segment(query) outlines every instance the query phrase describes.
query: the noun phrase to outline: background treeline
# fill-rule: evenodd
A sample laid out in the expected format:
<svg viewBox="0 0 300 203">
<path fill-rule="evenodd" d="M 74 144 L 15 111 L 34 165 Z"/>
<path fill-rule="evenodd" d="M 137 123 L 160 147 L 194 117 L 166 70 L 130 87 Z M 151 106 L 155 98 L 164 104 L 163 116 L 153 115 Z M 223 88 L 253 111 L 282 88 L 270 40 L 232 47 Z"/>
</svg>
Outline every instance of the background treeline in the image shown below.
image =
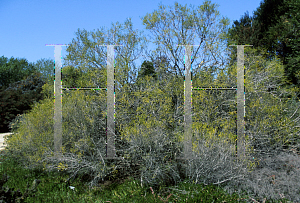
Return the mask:
<svg viewBox="0 0 300 203">
<path fill-rule="evenodd" d="M 42 87 L 46 82 L 42 80 L 41 75 L 32 64 L 25 59 L 14 59 L 12 56 L 9 60 L 5 57 L 3 55 L 0 59 L 0 113 L 1 111 L 0 120 L 0 133 L 8 132 L 10 131 L 9 124 L 18 114 L 22 114 L 27 112 L 31 110 L 34 103 L 39 101 L 43 98 L 40 93 L 42 91 Z"/>
</svg>

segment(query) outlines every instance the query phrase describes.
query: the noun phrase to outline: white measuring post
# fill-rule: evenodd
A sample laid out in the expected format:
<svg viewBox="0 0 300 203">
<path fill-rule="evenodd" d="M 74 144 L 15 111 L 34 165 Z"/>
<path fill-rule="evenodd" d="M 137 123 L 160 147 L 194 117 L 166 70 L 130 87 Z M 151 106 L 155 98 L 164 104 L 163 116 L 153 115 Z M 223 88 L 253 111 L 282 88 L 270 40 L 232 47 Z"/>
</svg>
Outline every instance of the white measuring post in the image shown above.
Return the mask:
<svg viewBox="0 0 300 203">
<path fill-rule="evenodd" d="M 55 155 L 58 159 L 61 157 L 62 147 L 62 90 L 74 90 L 89 89 L 93 90 L 102 89 L 107 89 L 107 134 L 106 153 L 106 157 L 103 159 L 125 159 L 122 157 L 115 157 L 115 145 L 114 140 L 115 132 L 114 113 L 115 107 L 114 72 L 114 46 L 124 46 L 122 45 L 98 45 L 101 46 L 107 46 L 107 88 L 95 88 L 91 87 L 75 88 L 62 88 L 61 71 L 62 66 L 61 59 L 61 50 L 62 50 L 61 46 L 69 46 L 67 45 L 56 44 L 54 45 L 45 45 L 48 46 L 55 46 L 54 53 L 55 60 L 54 73 L 55 73 L 54 80 L 54 141 L 54 151 Z"/>
<path fill-rule="evenodd" d="M 245 94 L 244 73 L 244 47 L 247 46 L 254 46 L 252 45 L 229 45 L 232 46 L 237 46 L 237 158 L 241 160 L 245 158 L 245 107 Z"/>
<path fill-rule="evenodd" d="M 57 44 L 51 44 L 45 46 L 54 46 L 54 55 L 55 61 L 54 59 L 55 64 L 54 69 L 54 152 L 56 157 L 60 159 L 60 155 L 62 147 L 62 91 L 61 86 L 62 88 L 61 71 L 62 64 L 61 61 L 61 54 L 62 46 L 67 46 L 69 45 Z"/>
<path fill-rule="evenodd" d="M 176 158 L 185 160 L 192 159 L 191 153 L 192 151 L 192 142 L 191 138 L 192 134 L 192 118 L 191 114 L 192 98 L 192 89 L 199 90 L 211 90 L 215 89 L 220 90 L 237 90 L 237 135 L 236 146 L 237 148 L 236 153 L 236 157 L 242 160 L 245 156 L 245 123 L 244 119 L 245 115 L 245 103 L 244 68 L 244 47 L 253 45 L 229 45 L 232 46 L 237 46 L 237 87 L 227 87 L 221 88 L 215 87 L 209 88 L 203 87 L 193 88 L 191 78 L 191 47 L 200 45 L 177 45 L 180 46 L 185 46 L 185 57 L 184 61 L 185 65 L 185 70 L 184 93 L 184 155 Z"/>
<path fill-rule="evenodd" d="M 115 123 L 114 119 L 115 107 L 115 100 L 114 71 L 114 46 L 123 46 L 121 45 L 108 45 L 107 53 L 107 145 L 106 143 L 107 148 L 106 151 L 107 155 L 106 159 L 123 159 L 125 158 L 115 157 Z"/>
<path fill-rule="evenodd" d="M 191 137 L 192 133 L 192 125 L 191 108 L 192 102 L 191 98 L 192 94 L 192 89 L 205 90 L 210 90 L 214 89 L 223 90 L 237 90 L 237 151 L 237 157 L 241 158 L 245 157 L 245 123 L 244 119 L 245 115 L 245 99 L 244 76 L 244 47 L 253 45 L 229 45 L 232 46 L 237 46 L 237 88 L 228 87 L 222 88 L 206 88 L 200 87 L 196 88 L 192 88 L 191 73 L 191 47 L 200 45 L 177 45 L 180 46 L 185 46 L 185 70 L 184 93 L 184 123 L 185 121 L 184 130 L 184 157 L 178 157 L 175 159 L 191 159 L 192 143 Z M 115 127 L 114 117 L 115 109 L 114 70 L 114 46 L 123 46 L 121 45 L 99 45 L 102 46 L 107 46 L 107 88 L 67 88 L 70 89 L 107 89 L 107 128 L 106 159 L 122 159 L 124 158 L 115 157 L 115 143 L 114 145 Z M 54 54 L 55 60 L 54 95 L 55 99 L 54 104 L 54 150 L 57 155 L 61 154 L 62 142 L 62 92 L 61 69 L 62 66 L 61 61 L 61 54 L 62 46 L 69 46 L 59 44 L 57 45 L 45 45 L 47 46 L 55 46 Z"/>
</svg>

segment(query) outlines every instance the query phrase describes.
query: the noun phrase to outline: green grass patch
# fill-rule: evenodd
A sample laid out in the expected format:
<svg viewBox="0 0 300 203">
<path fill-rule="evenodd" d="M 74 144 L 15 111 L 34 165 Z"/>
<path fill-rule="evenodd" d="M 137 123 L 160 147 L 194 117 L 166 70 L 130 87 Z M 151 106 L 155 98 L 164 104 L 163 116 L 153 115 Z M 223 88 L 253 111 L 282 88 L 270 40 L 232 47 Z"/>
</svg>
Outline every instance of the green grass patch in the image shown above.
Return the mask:
<svg viewBox="0 0 300 203">
<path fill-rule="evenodd" d="M 184 181 L 175 186 L 166 187 L 162 186 L 158 191 L 155 191 L 151 188 L 142 188 L 139 180 L 129 177 L 123 180 L 112 180 L 91 189 L 86 185 L 87 179 L 83 176 L 76 177 L 70 184 L 65 182 L 68 178 L 68 174 L 60 171 L 56 172 L 47 173 L 42 170 L 28 170 L 23 168 L 18 165 L 17 161 L 7 159 L 2 155 L 1 155 L 0 173 L 1 177 L 6 173 L 10 178 L 3 186 L 15 190 L 20 189 L 22 195 L 35 179 L 41 180 L 34 193 L 30 194 L 27 198 L 22 200 L 22 202 L 70 202 L 74 203 L 93 202 L 145 202 L 149 203 L 156 202 L 249 202 L 249 198 L 244 194 L 241 198 L 238 194 L 228 195 L 218 186 L 210 185 L 206 186 L 202 184 L 190 184 Z M 274 202 L 276 201 L 268 200 L 265 202 Z"/>
</svg>

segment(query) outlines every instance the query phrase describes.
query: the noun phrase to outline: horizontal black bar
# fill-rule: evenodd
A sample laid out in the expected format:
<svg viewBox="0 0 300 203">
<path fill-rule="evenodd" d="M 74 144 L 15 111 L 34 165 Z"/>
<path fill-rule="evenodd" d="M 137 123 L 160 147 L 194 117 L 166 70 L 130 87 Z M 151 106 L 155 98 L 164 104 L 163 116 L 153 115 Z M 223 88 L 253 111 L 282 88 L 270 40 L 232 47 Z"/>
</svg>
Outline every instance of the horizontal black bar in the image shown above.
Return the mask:
<svg viewBox="0 0 300 203">
<path fill-rule="evenodd" d="M 70 87 L 63 85 L 61 86 L 64 88 L 103 88 L 101 87 Z M 106 89 L 105 87 L 104 89 Z"/>
<path fill-rule="evenodd" d="M 220 90 L 237 90 L 237 87 L 231 87 L 233 88 L 228 87 L 222 88 L 207 88 L 200 87 L 196 88 L 191 88 L 194 89 L 207 90 L 211 90 L 215 89 Z"/>
<path fill-rule="evenodd" d="M 215 90 L 213 89 L 220 90 L 237 90 L 237 88 L 191 88 L 194 89 L 198 90 L 196 89 L 205 90 Z M 88 90 L 90 89 L 95 90 L 93 89 L 97 90 L 104 89 L 108 89 L 106 88 L 61 88 L 64 90 L 71 90 L 84 89 L 82 90 L 86 89 Z"/>
<path fill-rule="evenodd" d="M 61 88 L 64 90 L 70 90 L 83 89 L 84 90 L 85 89 L 89 90 L 87 89 L 93 89 L 91 90 L 98 89 L 96 90 L 103 89 L 108 89 L 106 88 Z"/>
</svg>

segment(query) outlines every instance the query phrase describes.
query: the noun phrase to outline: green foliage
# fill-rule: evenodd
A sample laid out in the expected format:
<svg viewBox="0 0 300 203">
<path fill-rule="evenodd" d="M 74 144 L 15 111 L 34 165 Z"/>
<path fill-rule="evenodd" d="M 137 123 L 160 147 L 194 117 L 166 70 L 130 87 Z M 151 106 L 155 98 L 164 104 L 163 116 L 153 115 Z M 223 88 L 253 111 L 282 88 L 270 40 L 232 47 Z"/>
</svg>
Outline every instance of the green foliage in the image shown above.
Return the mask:
<svg viewBox="0 0 300 203">
<path fill-rule="evenodd" d="M 285 76 L 284 80 L 285 82 L 284 86 L 292 88 L 293 87 L 299 88 L 299 81 L 298 72 L 299 58 L 297 53 L 299 52 L 299 26 L 300 20 L 298 15 L 300 6 L 299 1 L 295 0 L 287 0 L 283 1 L 279 0 L 264 0 L 255 12 L 253 17 L 249 17 L 248 12 L 238 21 L 234 21 L 234 24 L 227 34 L 229 39 L 228 44 L 249 44 L 254 46 L 258 50 L 266 50 L 264 55 L 268 60 L 272 60 L 277 55 L 282 63 L 284 64 Z M 235 55 L 235 48 L 231 48 L 233 56 Z M 298 92 L 297 94 L 298 99 L 300 98 Z M 290 94 L 287 98 L 291 98 Z"/>
<path fill-rule="evenodd" d="M 30 63 L 25 59 L 16 59 L 12 57 L 8 60 L 9 59 L 3 56 L 0 59 L 0 75 L 1 95 L 2 93 L 0 104 L 1 102 L 1 120 L 0 122 L 1 132 L 7 132 L 10 130 L 8 125 L 10 121 L 15 118 L 17 114 L 21 114 L 31 109 L 35 102 L 41 101 L 42 97 L 40 93 L 44 84 L 45 79 L 41 76 L 38 70 L 34 64 Z"/>
<path fill-rule="evenodd" d="M 35 154 L 36 150 L 41 151 L 45 145 L 50 146 L 53 141 L 53 119 L 48 119 L 53 117 L 53 100 L 42 100 L 44 101 L 41 103 L 37 103 L 31 111 L 22 115 L 21 119 L 17 119 L 12 122 L 10 126 L 17 126 L 19 127 L 12 132 L 15 133 L 7 138 L 7 142 L 8 146 L 7 151 L 9 154 L 10 146 L 13 150 L 12 151 L 16 160 L 28 161 L 30 155 Z M 41 122 L 31 123 L 29 117 L 31 114 L 31 119 L 38 120 Z M 33 115 L 39 108 L 44 108 L 37 114 Z M 45 137 L 48 133 L 48 140 Z M 36 137 L 33 137 L 32 134 L 35 134 Z M 52 132 L 52 136 L 49 135 Z M 39 144 L 39 147 L 35 146 Z M 37 143 L 40 141 L 42 143 Z M 36 148 L 31 148 L 34 146 Z M 47 101 L 46 105 L 45 101 Z"/>
<path fill-rule="evenodd" d="M 29 76 L 36 72 L 38 71 L 34 68 L 33 64 L 29 63 L 26 59 L 15 59 L 12 57 L 8 60 L 9 59 L 3 56 L 0 59 L 0 86 L 4 87 L 8 87 L 10 85 L 9 84 L 24 80 Z"/>
<path fill-rule="evenodd" d="M 19 151 L 22 155 L 15 158 L 27 157 L 33 162 L 39 161 L 46 150 L 53 149 L 53 135 L 54 131 L 53 126 L 54 123 L 53 118 L 53 99 L 45 99 L 42 103 L 38 103 L 32 111 L 28 113 L 23 115 L 24 119 L 22 123 L 17 125 L 20 126 L 18 130 L 17 135 L 10 138 L 7 143 L 17 157 Z M 64 119 L 63 126 L 63 144 L 66 148 L 67 152 L 69 152 L 71 147 L 81 137 L 85 134 L 87 129 L 82 129 L 82 126 L 79 124 L 84 121 L 80 120 L 76 121 L 69 113 L 75 109 L 82 108 L 86 107 L 86 102 L 82 100 L 79 104 L 74 102 L 74 99 L 71 105 L 69 100 L 65 96 L 63 104 L 63 121 Z M 84 118 L 85 122 L 83 123 L 85 124 L 93 122 L 93 118 L 86 120 L 88 118 L 87 115 L 93 115 L 91 114 L 85 114 Z M 79 92 L 75 90 L 75 97 L 81 97 Z M 72 128 L 72 132 L 68 131 L 68 128 Z M 82 117 L 83 112 L 78 112 Z M 21 145 L 14 143 L 19 142 L 22 144 Z M 20 146 L 22 150 L 18 150 L 15 148 L 20 148 Z M 22 139 L 27 141 L 20 142 Z M 99 110 L 94 112 L 95 115 Z M 95 128 L 87 128 L 91 130 Z M 73 124 L 69 125 L 71 121 Z M 32 164 L 31 168 L 34 167 Z M 39 115 L 38 117 L 35 115 Z M 75 131 L 74 126 L 76 129 Z"/>
<path fill-rule="evenodd" d="M 291 87 L 295 87 L 300 88 L 300 83 L 299 70 L 298 68 L 300 63 L 299 50 L 300 52 L 299 45 L 299 33 L 300 19 L 299 14 L 300 8 L 299 10 L 300 2 L 298 1 L 291 1 L 286 3 L 288 7 L 284 15 L 280 19 L 278 24 L 272 28 L 270 32 L 270 36 L 274 36 L 278 38 L 281 43 L 278 46 L 277 51 L 285 66 L 285 73 L 287 84 L 291 85 Z M 276 32 L 281 29 L 284 33 L 280 35 Z M 300 97 L 299 91 L 297 95 L 299 99 Z"/>
<path fill-rule="evenodd" d="M 192 59 L 191 64 L 195 63 L 195 60 L 199 58 L 203 60 L 203 54 L 222 52 L 223 50 L 220 51 L 220 46 L 224 38 L 227 28 L 226 28 L 229 23 L 229 19 L 225 18 L 219 19 L 220 15 L 217 9 L 217 5 L 212 3 L 210 1 L 205 1 L 195 9 L 192 5 L 189 9 L 186 4 L 183 6 L 175 2 L 174 7 L 168 6 L 170 9 L 166 10 L 166 6 L 160 5 L 158 10 L 155 10 L 153 13 L 147 14 L 143 17 L 143 23 L 149 31 L 153 32 L 155 36 L 155 43 L 159 46 L 158 48 L 163 48 L 163 53 L 172 61 L 174 65 L 170 67 L 172 73 L 175 73 L 181 77 L 184 77 L 184 55 L 182 54 L 185 46 L 176 46 L 179 45 L 185 45 L 200 44 L 202 49 L 200 47 L 196 47 L 196 51 L 192 51 Z M 220 59 L 218 56 L 213 59 L 211 58 L 202 65 L 204 65 L 210 62 L 215 64 Z M 208 64 L 206 68 L 212 69 L 216 69 L 216 67 L 208 67 Z M 219 29 L 214 29 L 212 25 L 216 25 Z M 198 63 L 194 67 L 198 68 Z M 156 51 L 153 52 L 158 55 Z"/>
<path fill-rule="evenodd" d="M 94 86 L 91 81 L 92 79 L 102 74 L 100 73 L 105 71 L 93 70 L 95 71 L 91 70 L 84 74 L 82 68 L 76 68 L 72 66 L 67 65 L 67 66 L 62 67 L 62 84 L 64 88 L 68 87 L 70 88 L 74 88 L 87 87 Z M 43 89 L 41 93 L 42 93 L 44 99 L 49 98 L 53 99 L 54 97 L 54 91 L 53 93 L 54 85 L 54 81 L 47 83 L 41 88 Z M 84 94 L 89 95 L 87 94 L 91 95 L 90 91 L 95 93 L 95 90 L 89 90 Z M 66 90 L 63 90 L 64 94 L 68 95 L 70 90 L 64 91 Z M 106 77 L 106 73 L 105 75 L 101 76 L 101 78 Z"/>
<path fill-rule="evenodd" d="M 296 99 L 297 88 L 286 88 L 283 81 L 284 75 L 284 68 L 278 60 L 268 61 L 263 57 L 264 53 L 262 52 L 256 56 L 252 53 L 257 53 L 257 49 L 248 49 L 247 53 L 248 57 L 245 57 L 245 67 L 250 67 L 245 71 L 246 102 L 246 128 L 254 134 L 254 129 L 261 132 L 263 136 L 267 136 L 271 145 L 269 147 L 275 148 L 283 145 L 288 146 L 296 132 L 295 127 L 290 127 L 295 125 L 293 117 L 296 116 L 295 108 L 296 106 L 291 105 Z M 233 73 L 228 72 L 232 81 L 236 78 L 236 64 L 232 67 Z M 265 147 L 269 145 L 261 143 L 259 148 L 267 150 Z M 286 95 L 292 95 L 292 99 L 281 99 L 283 98 L 287 98 Z M 255 137 L 256 142 L 264 138 Z M 248 123 L 250 127 L 247 127 Z"/>
<path fill-rule="evenodd" d="M 148 61 L 144 61 L 141 66 L 141 67 L 140 71 L 138 75 L 138 79 L 144 78 L 147 75 L 151 76 L 156 79 L 157 79 L 157 76 L 152 62 Z"/>
<path fill-rule="evenodd" d="M 178 124 L 183 123 L 183 119 L 176 118 L 176 124 L 174 122 L 173 111 L 171 110 L 172 104 L 171 94 L 174 86 L 179 84 L 174 80 L 170 81 L 166 84 L 164 80 L 159 83 L 155 83 L 149 76 L 146 76 L 142 82 L 144 84 L 149 84 L 146 86 L 142 86 L 146 88 L 139 89 L 138 92 L 133 92 L 128 95 L 122 94 L 130 99 L 130 101 L 122 98 L 120 101 L 122 108 L 118 108 L 116 105 L 118 117 L 123 117 L 123 114 L 128 113 L 120 111 L 125 107 L 133 106 L 135 114 L 129 116 L 128 128 L 123 124 L 127 121 L 122 122 L 123 126 L 123 129 L 120 135 L 128 140 L 131 140 L 126 136 L 131 135 L 135 136 L 142 135 L 148 138 L 155 136 L 155 131 L 159 128 L 167 129 L 169 132 L 174 131 L 175 126 Z M 138 126 L 142 126 L 149 132 L 139 132 L 135 130 L 138 129 Z M 175 94 L 180 96 L 183 87 L 177 88 Z M 179 108 L 183 108 L 182 104 Z"/>
<path fill-rule="evenodd" d="M 37 61 L 38 62 L 33 63 L 34 66 L 37 70 L 39 72 L 42 74 L 42 78 L 47 82 L 45 83 L 53 83 L 54 79 L 54 65 L 55 65 L 53 60 L 51 59 L 47 59 L 43 58 Z"/>
<path fill-rule="evenodd" d="M 76 33 L 78 36 L 78 41 L 74 39 L 67 49 L 68 54 L 65 60 L 72 63 L 75 67 L 80 66 L 85 73 L 90 72 L 90 74 L 97 76 L 92 79 L 87 77 L 88 80 L 91 80 L 89 84 L 90 86 L 95 87 L 105 88 L 107 62 L 102 56 L 107 56 L 107 47 L 103 46 L 95 46 L 102 44 L 120 44 L 123 46 L 115 46 L 115 72 L 114 76 L 117 81 L 116 85 L 116 89 L 120 89 L 129 84 L 129 79 L 134 80 L 135 72 L 129 69 L 133 59 L 140 55 L 145 46 L 145 37 L 143 37 L 142 32 L 137 32 L 133 27 L 131 20 L 127 19 L 123 24 L 117 23 L 113 25 L 111 29 L 106 31 L 102 28 L 94 32 L 88 32 L 85 30 L 79 31 Z M 114 41 L 109 37 L 114 35 Z M 93 73 L 96 69 L 97 73 Z"/>
<path fill-rule="evenodd" d="M 63 67 L 62 80 L 63 86 L 71 87 L 72 88 L 77 87 L 81 87 L 77 85 L 76 82 L 81 75 L 82 77 L 83 72 L 77 69 L 76 69 L 72 66 L 65 66 L 67 67 Z"/>
<path fill-rule="evenodd" d="M 90 163 L 99 165 L 96 170 L 92 167 L 91 174 L 103 174 L 103 176 L 111 170 L 115 170 L 115 166 L 110 169 L 105 165 L 101 167 L 101 160 L 97 160 L 101 157 L 105 155 L 105 141 L 106 137 L 105 128 L 104 112 L 106 99 L 104 91 L 99 95 L 94 95 L 79 91 L 72 91 L 63 95 L 63 147 L 62 152 L 68 154 L 74 154 L 78 163 L 82 162 L 85 156 L 97 158 Z M 55 166 L 50 167 L 53 162 L 44 160 L 53 156 L 53 135 L 54 131 L 53 126 L 53 98 L 49 97 L 36 105 L 31 112 L 22 115 L 21 121 L 16 120 L 10 126 L 18 126 L 14 132 L 14 136 L 8 136 L 6 153 L 14 159 L 23 163 L 23 167 L 31 169 L 36 168 L 43 168 L 49 170 L 62 170 L 69 169 L 70 164 L 54 160 Z M 80 173 L 89 172 L 85 169 L 78 171 L 74 167 L 73 172 Z M 44 91 L 49 88 L 53 90 L 53 86 L 47 83 L 48 87 L 44 86 Z M 115 146 L 126 146 L 123 140 Z M 93 106 L 93 108 L 87 108 L 87 106 Z M 100 104 L 97 106 L 93 103 Z M 100 151 L 102 155 L 98 153 Z"/>
<path fill-rule="evenodd" d="M 0 121 L 1 133 L 7 132 L 10 130 L 8 125 L 18 114 L 22 114 L 32 109 L 35 103 L 41 101 L 42 97 L 40 93 L 42 90 L 42 86 L 46 83 L 40 78 L 39 74 L 35 74 L 28 77 L 24 80 L 10 84 L 8 88 L 4 89 L 0 92 L 1 97 L 0 102 L 1 106 L 0 107 L 1 112 Z"/>
</svg>

